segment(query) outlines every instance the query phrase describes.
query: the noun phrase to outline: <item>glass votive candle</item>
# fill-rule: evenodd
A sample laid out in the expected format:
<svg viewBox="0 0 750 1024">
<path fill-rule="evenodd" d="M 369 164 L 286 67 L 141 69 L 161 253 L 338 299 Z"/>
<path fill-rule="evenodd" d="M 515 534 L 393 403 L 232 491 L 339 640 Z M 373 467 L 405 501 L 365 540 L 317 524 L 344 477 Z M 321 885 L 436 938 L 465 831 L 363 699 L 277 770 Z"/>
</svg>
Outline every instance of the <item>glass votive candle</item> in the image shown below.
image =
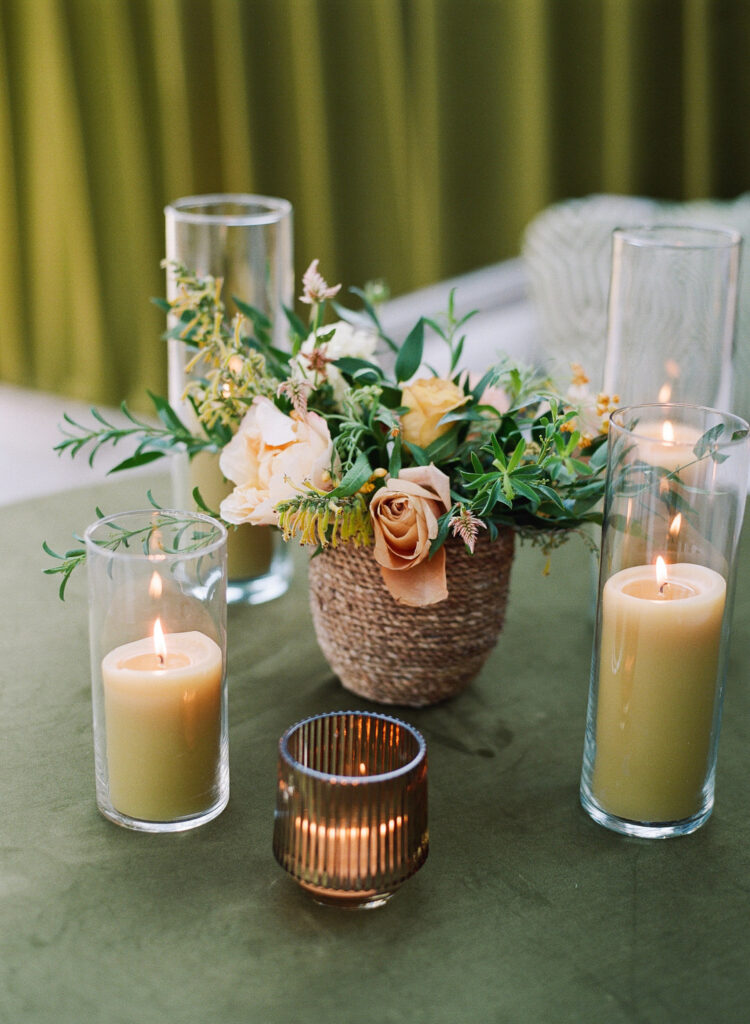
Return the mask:
<svg viewBox="0 0 750 1024">
<path fill-rule="evenodd" d="M 595 821 L 615 831 L 635 836 L 663 838 L 692 832 L 707 820 L 713 809 L 718 741 L 727 661 L 737 545 L 742 525 L 748 482 L 749 424 L 735 416 L 696 406 L 658 405 L 626 407 L 611 414 L 598 598 L 581 787 L 581 804 Z"/>
<path fill-rule="evenodd" d="M 428 853 L 427 752 L 421 733 L 402 721 L 386 715 L 364 712 L 337 712 L 315 716 L 290 727 L 280 738 L 273 852 L 280 865 L 320 903 L 355 909 L 381 906 L 424 862 Z"/>
<path fill-rule="evenodd" d="M 226 680 L 226 529 L 209 516 L 176 510 L 149 509 L 109 515 L 90 525 L 83 536 L 87 552 L 94 744 L 97 806 L 104 816 L 123 827 L 149 832 L 177 832 L 198 826 L 217 816 L 227 804 L 229 793 Z"/>
</svg>

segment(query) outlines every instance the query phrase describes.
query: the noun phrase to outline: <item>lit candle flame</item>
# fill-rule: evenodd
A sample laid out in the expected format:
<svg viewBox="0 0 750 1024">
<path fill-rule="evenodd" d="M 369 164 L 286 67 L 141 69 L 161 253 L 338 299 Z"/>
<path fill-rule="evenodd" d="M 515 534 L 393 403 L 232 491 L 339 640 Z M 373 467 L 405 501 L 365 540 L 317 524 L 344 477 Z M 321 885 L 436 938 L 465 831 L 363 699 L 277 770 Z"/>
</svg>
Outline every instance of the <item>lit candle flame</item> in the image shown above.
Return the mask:
<svg viewBox="0 0 750 1024">
<path fill-rule="evenodd" d="M 662 556 L 657 556 L 655 565 L 657 584 L 659 588 L 659 592 L 662 593 L 668 581 L 667 564 Z"/>
<path fill-rule="evenodd" d="M 160 619 L 157 617 L 154 623 L 154 627 L 153 636 L 155 652 L 161 665 L 165 664 L 167 653 L 166 644 L 163 630 L 161 624 Z"/>
<path fill-rule="evenodd" d="M 152 575 L 149 586 L 149 596 L 154 599 L 159 599 L 162 595 L 163 589 L 162 578 L 156 571 Z"/>
<path fill-rule="evenodd" d="M 669 442 L 674 442 L 674 430 L 671 421 L 665 420 L 663 424 L 662 435 L 664 441 Z"/>
<path fill-rule="evenodd" d="M 673 519 L 669 527 L 669 532 L 670 536 L 675 537 L 679 534 L 681 527 L 681 513 L 678 513 Z"/>
<path fill-rule="evenodd" d="M 671 400 L 672 389 L 670 384 L 665 383 L 660 389 L 658 393 L 658 399 L 659 403 L 667 403 Z"/>
</svg>

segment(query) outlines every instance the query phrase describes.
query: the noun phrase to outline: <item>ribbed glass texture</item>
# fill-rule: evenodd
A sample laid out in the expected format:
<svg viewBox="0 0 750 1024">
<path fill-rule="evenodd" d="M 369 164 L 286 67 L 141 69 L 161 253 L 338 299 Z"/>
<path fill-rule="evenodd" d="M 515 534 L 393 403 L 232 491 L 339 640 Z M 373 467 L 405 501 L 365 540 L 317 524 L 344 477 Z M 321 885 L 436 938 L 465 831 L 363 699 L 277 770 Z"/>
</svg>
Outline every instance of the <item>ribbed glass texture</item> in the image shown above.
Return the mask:
<svg viewBox="0 0 750 1024">
<path fill-rule="evenodd" d="M 321 902 L 353 907 L 379 906 L 424 863 L 428 852 L 427 761 L 425 740 L 414 728 L 390 716 L 361 712 L 337 712 L 316 716 L 290 727 L 281 738 L 279 748 L 277 801 L 273 844 L 274 854 L 282 867 Z"/>
</svg>

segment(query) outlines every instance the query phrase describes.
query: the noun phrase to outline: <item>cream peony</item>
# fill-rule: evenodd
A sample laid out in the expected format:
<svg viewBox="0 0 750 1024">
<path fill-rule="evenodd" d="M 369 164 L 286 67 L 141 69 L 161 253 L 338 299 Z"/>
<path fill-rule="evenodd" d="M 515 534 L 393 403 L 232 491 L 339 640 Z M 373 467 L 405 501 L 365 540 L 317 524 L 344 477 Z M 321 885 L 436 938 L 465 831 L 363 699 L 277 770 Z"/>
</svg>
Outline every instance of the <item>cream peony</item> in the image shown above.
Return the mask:
<svg viewBox="0 0 750 1024">
<path fill-rule="evenodd" d="M 322 490 L 331 489 L 330 476 L 333 449 L 327 422 L 313 411 L 303 418 L 296 411 L 287 417 L 266 397 L 256 397 L 240 424 L 238 431 L 221 452 L 219 463 L 223 475 L 236 485 L 232 493 L 221 502 L 220 513 L 224 521 L 235 524 L 278 525 L 278 515 L 274 506 L 298 493 L 298 488 L 307 482 Z"/>
<path fill-rule="evenodd" d="M 319 352 L 328 360 L 334 361 L 345 357 L 358 358 L 373 362 L 377 340 L 377 334 L 370 330 L 354 327 L 343 320 L 321 328 L 316 332 L 322 336 L 334 331 L 330 340 L 317 346 Z M 311 334 L 302 344 L 297 360 L 302 376 L 309 380 L 317 387 L 323 382 L 323 376 L 310 367 L 307 357 L 311 355 L 315 348 L 315 335 Z M 335 401 L 340 404 L 347 386 L 341 373 L 336 367 L 326 363 L 326 378 L 332 387 Z"/>
<path fill-rule="evenodd" d="M 373 497 L 369 508 L 375 537 L 374 557 L 380 566 L 384 582 L 395 600 L 411 606 L 422 606 L 445 600 L 448 596 L 445 568 L 445 550 L 442 546 L 429 560 L 430 543 L 438 533 L 438 517 L 451 508 L 449 477 L 432 464 L 402 470 L 398 478 L 391 478 Z"/>
<path fill-rule="evenodd" d="M 424 448 L 450 429 L 451 424 L 438 424 L 443 415 L 458 408 L 467 401 L 467 397 L 459 387 L 450 381 L 435 377 L 423 379 L 419 379 L 404 387 L 402 391 L 402 405 L 407 406 L 408 410 L 401 418 L 401 422 L 404 440 Z"/>
</svg>

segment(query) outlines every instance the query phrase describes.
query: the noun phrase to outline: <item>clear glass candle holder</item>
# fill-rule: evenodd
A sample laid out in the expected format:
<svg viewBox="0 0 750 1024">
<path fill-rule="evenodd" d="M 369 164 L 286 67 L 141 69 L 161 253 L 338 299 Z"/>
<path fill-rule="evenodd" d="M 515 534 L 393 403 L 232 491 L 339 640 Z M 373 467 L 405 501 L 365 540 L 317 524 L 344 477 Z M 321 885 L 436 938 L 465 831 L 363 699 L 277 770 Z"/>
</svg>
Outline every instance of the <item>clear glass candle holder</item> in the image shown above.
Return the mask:
<svg viewBox="0 0 750 1024">
<path fill-rule="evenodd" d="M 271 336 L 275 347 L 288 348 L 288 322 L 283 307 L 292 307 L 294 279 L 293 256 L 293 208 L 286 199 L 244 194 L 216 194 L 183 197 L 165 207 L 167 274 L 167 298 L 171 301 L 179 294 L 173 267 L 176 262 L 200 277 L 211 276 L 221 280 L 220 298 L 225 308 L 225 321 L 230 324 L 238 311 L 235 298 L 258 309 L 271 323 Z M 292 570 L 290 550 L 273 527 L 244 525 L 230 531 L 228 541 L 228 582 L 227 595 L 229 603 L 262 603 L 282 595 L 288 589 Z M 179 455 L 172 459 L 174 502 L 180 507 L 193 508 L 193 493 L 196 486 L 208 508 L 217 509 L 234 485 L 224 479 L 219 467 L 219 452 L 204 451 L 189 460 Z M 186 366 L 196 353 L 195 346 L 171 337 L 168 344 L 169 378 L 169 401 L 187 424 L 198 427 L 194 410 L 184 393 L 190 379 L 203 376 L 207 368 L 198 362 L 189 373 Z M 169 316 L 169 327 L 176 326 L 177 318 Z"/>
<path fill-rule="evenodd" d="M 714 804 L 715 774 L 730 630 L 736 551 L 743 519 L 748 479 L 748 423 L 737 417 L 707 408 L 679 405 L 623 407 L 611 416 L 596 624 L 581 783 L 581 803 L 595 821 L 618 832 L 643 837 L 666 837 L 693 832 L 709 818 Z"/>
<path fill-rule="evenodd" d="M 87 556 L 96 795 L 100 813 L 121 826 L 147 832 L 175 832 L 197 827 L 220 814 L 229 797 L 226 668 L 226 529 L 211 517 L 177 510 L 149 509 L 112 514 L 90 525 L 84 535 Z"/>
<path fill-rule="evenodd" d="M 404 722 L 386 715 L 362 712 L 336 712 L 312 717 L 289 728 L 280 739 L 277 797 L 273 843 L 274 856 L 283 868 L 320 903 L 355 909 L 377 907 L 386 902 L 401 885 L 423 865 L 428 853 L 427 763 L 426 744 L 421 734 Z"/>
<path fill-rule="evenodd" d="M 685 403 L 730 410 L 733 372 L 733 344 L 738 292 L 741 234 L 730 229 L 675 225 L 656 225 L 647 227 L 617 228 L 613 234 L 603 392 L 618 395 L 621 406 L 648 403 Z"/>
</svg>

